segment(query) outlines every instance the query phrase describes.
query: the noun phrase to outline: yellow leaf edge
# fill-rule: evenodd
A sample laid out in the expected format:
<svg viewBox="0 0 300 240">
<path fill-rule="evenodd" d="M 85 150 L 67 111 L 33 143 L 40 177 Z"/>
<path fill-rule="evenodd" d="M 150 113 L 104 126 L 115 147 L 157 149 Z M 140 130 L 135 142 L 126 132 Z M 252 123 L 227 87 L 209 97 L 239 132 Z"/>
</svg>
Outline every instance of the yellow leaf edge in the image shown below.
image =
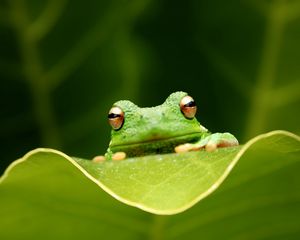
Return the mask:
<svg viewBox="0 0 300 240">
<path fill-rule="evenodd" d="M 54 149 L 46 148 L 39 148 L 32 150 L 27 153 L 21 158 L 11 163 L 7 168 L 3 174 L 0 179 L 0 185 L 5 179 L 9 177 L 9 174 L 16 166 L 25 161 L 31 156 L 39 152 L 43 152 L 52 153 L 59 155 L 63 157 L 84 174 L 85 176 L 102 189 L 116 199 L 130 206 L 136 207 L 140 209 L 153 214 L 162 215 L 170 215 L 177 214 L 186 210 L 190 208 L 201 200 L 208 196 L 218 188 L 230 173 L 239 160 L 243 155 L 252 145 L 260 140 L 271 137 L 275 135 L 282 135 L 291 137 L 300 142 L 300 136 L 284 130 L 275 130 L 270 132 L 259 135 L 255 137 L 250 140 L 244 145 L 242 147 L 235 156 L 224 172 L 216 182 L 206 191 L 201 194 L 192 201 L 185 205 L 179 208 L 174 209 L 162 210 L 158 210 L 137 202 L 130 201 L 118 195 L 102 183 L 93 177 L 71 157 L 62 152 Z"/>
</svg>

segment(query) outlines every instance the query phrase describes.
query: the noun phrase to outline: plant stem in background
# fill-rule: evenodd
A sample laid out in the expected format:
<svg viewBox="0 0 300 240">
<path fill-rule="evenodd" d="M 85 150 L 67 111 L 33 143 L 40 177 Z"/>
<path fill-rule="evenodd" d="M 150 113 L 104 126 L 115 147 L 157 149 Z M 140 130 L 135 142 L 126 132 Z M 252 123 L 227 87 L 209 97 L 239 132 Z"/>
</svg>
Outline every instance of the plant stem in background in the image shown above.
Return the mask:
<svg viewBox="0 0 300 240">
<path fill-rule="evenodd" d="M 51 102 L 51 93 L 45 80 L 44 75 L 44 70 L 39 55 L 38 44 L 31 36 L 29 33 L 30 25 L 28 13 L 24 1 L 20 0 L 13 0 L 11 3 L 11 14 L 16 33 L 18 37 L 23 65 L 24 73 L 32 95 L 33 106 L 36 119 L 42 140 L 42 144 L 48 147 L 61 148 L 61 143 L 58 130 L 55 119 L 55 116 Z"/>
<path fill-rule="evenodd" d="M 246 140 L 261 132 L 265 130 L 265 125 L 269 112 L 268 112 L 271 103 L 270 98 L 272 87 L 272 83 L 274 82 L 276 73 L 276 69 L 278 62 L 279 52 L 283 33 L 285 24 L 286 8 L 285 2 L 277 1 L 271 7 L 268 13 L 267 18 L 266 33 L 264 38 L 264 42 L 262 55 L 259 72 L 258 73 L 256 85 L 253 91 L 253 97 L 251 98 L 249 114 L 246 127 L 244 140 Z"/>
<path fill-rule="evenodd" d="M 150 234 L 150 239 L 153 240 L 160 240 L 164 239 L 164 234 L 165 226 L 167 218 L 167 216 L 155 215 L 153 215 L 153 221 L 152 228 Z"/>
</svg>

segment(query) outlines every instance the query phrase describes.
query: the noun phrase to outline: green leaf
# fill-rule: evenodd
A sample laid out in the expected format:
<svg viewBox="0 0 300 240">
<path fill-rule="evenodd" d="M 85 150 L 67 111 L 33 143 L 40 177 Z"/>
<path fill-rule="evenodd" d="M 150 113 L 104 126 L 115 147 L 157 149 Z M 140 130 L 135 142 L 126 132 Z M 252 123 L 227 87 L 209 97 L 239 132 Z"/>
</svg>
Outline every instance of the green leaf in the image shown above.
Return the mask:
<svg viewBox="0 0 300 240">
<path fill-rule="evenodd" d="M 9 167 L 0 180 L 0 185 L 1 239 L 14 239 L 22 236 L 24 240 L 33 236 L 54 238 L 62 236 L 84 238 L 99 235 L 92 231 L 98 231 L 100 235 L 110 234 L 112 238 L 134 239 L 143 234 L 162 237 L 163 231 L 168 227 L 168 237 L 179 239 L 196 231 L 197 235 L 220 237 L 220 233 L 213 230 L 218 224 L 226 226 L 242 220 L 235 232 L 230 228 L 224 230 L 229 236 L 242 237 L 268 236 L 274 234 L 299 234 L 300 210 L 300 193 L 299 189 L 300 179 L 300 137 L 280 130 L 258 136 L 241 147 L 219 149 L 211 153 L 203 151 L 180 154 L 172 154 L 134 158 L 118 162 L 94 163 L 83 159 L 73 158 L 55 150 L 47 149 L 37 149 L 30 152 L 21 159 L 16 161 Z M 114 200 L 105 191 L 122 202 L 156 214 L 173 214 L 184 211 L 215 191 L 211 196 L 184 213 L 169 218 L 157 216 L 152 220 L 148 214 Z M 266 227 L 260 224 L 265 221 L 270 221 Z M 254 231 L 249 231 L 258 224 L 260 226 Z M 116 228 L 122 229 L 119 231 L 111 231 Z M 55 231 L 52 230 L 50 226 L 55 226 Z M 199 232 L 202 226 L 206 229 Z M 17 225 L 18 231 L 14 231 Z"/>
</svg>

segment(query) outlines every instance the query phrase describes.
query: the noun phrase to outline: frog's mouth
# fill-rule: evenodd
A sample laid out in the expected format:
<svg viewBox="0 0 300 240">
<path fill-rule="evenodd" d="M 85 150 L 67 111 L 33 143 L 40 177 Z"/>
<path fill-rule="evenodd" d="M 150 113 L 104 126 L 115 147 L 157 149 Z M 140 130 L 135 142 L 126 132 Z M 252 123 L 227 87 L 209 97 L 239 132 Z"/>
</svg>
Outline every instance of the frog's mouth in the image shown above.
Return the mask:
<svg viewBox="0 0 300 240">
<path fill-rule="evenodd" d="M 127 157 L 141 156 L 153 154 L 168 153 L 176 152 L 173 149 L 177 146 L 181 144 L 188 143 L 192 143 L 200 139 L 203 133 L 196 132 L 198 133 L 191 133 L 165 138 L 153 137 L 153 138 L 146 141 L 128 143 L 124 144 L 114 145 L 110 146 L 111 151 L 114 152 L 125 152 Z"/>
</svg>

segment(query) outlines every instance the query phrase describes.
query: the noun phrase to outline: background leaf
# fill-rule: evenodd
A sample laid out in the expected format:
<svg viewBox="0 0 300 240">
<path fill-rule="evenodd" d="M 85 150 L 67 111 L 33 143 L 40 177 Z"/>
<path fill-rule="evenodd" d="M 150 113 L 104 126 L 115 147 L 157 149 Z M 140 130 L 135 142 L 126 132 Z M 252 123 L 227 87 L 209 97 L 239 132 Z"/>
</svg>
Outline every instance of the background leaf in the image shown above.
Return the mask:
<svg viewBox="0 0 300 240">
<path fill-rule="evenodd" d="M 157 156 L 140 158 L 104 164 L 94 164 L 85 160 L 79 160 L 82 166 L 99 179 L 100 183 L 77 165 L 72 159 L 56 151 L 43 149 L 34 151 L 12 164 L 1 180 L 0 197 L 1 215 L 0 223 L 1 229 L 0 235 L 1 239 L 29 239 L 52 238 L 76 239 L 109 236 L 113 239 L 137 239 L 141 238 L 162 239 L 198 239 L 202 237 L 206 239 L 278 239 L 282 238 L 295 239 L 299 237 L 300 209 L 300 195 L 298 188 L 300 181 L 299 173 L 300 165 L 300 138 L 287 132 L 278 131 L 256 137 L 242 148 L 225 149 L 211 153 L 199 152 L 193 153 L 160 155 L 162 161 L 158 161 Z M 184 200 L 189 197 L 190 190 L 200 196 L 205 191 L 209 194 L 216 189 L 215 192 L 184 213 L 171 216 L 154 216 L 132 207 L 127 207 L 101 190 L 95 183 L 123 202 L 154 212 L 169 214 L 181 211 L 194 204 L 202 198 L 190 200 L 189 206 L 179 206 L 175 211 L 181 192 Z M 193 159 L 196 172 L 183 174 L 191 164 L 187 158 Z M 210 180 L 214 175 L 223 177 L 227 177 L 225 182 L 219 186 L 223 179 Z M 185 170 L 174 175 L 176 168 Z M 226 156 L 231 156 L 231 160 L 226 162 Z M 237 152 L 236 157 L 229 152 Z M 208 190 L 205 184 L 211 185 Z M 160 166 L 163 170 L 157 171 Z M 129 171 L 134 170 L 134 175 Z M 198 185 L 199 190 L 193 185 Z M 143 172 L 144 178 L 140 177 Z"/>
</svg>

